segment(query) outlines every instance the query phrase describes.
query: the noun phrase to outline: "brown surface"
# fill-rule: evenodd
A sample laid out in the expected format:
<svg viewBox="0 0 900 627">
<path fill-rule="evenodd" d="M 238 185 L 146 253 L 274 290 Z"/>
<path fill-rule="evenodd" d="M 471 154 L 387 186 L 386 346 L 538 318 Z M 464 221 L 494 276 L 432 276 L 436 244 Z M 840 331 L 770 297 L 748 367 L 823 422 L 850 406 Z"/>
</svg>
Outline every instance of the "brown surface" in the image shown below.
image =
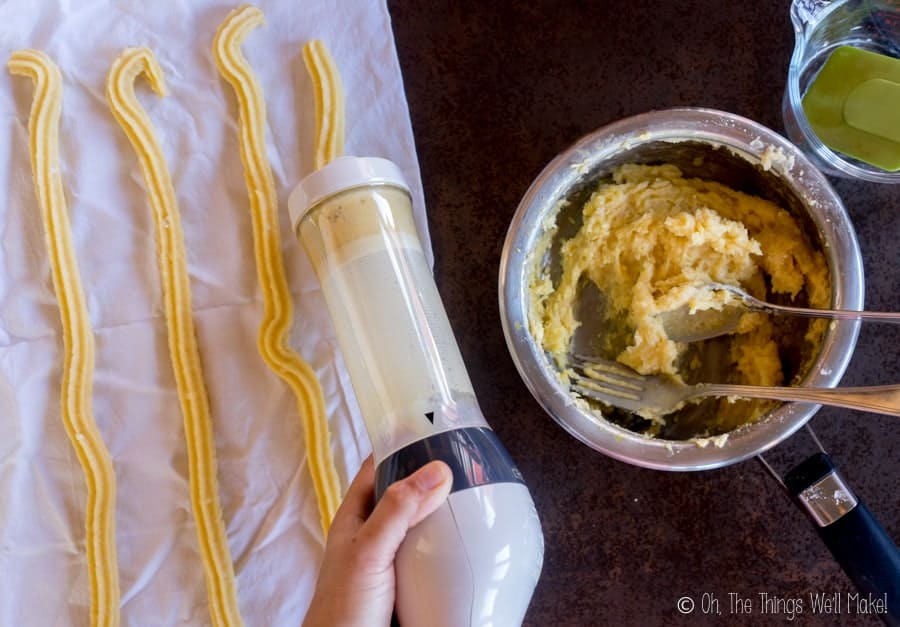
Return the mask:
<svg viewBox="0 0 900 627">
<path fill-rule="evenodd" d="M 498 314 L 497 277 L 500 253 L 509 221 L 530 182 L 553 156 L 584 134 L 613 120 L 648 110 L 681 105 L 709 106 L 745 115 L 781 132 L 780 101 L 794 39 L 785 2 L 666 1 L 662 2 L 431 2 L 391 0 L 389 5 L 415 133 L 436 260 L 436 278 L 484 412 L 517 461 L 532 490 L 543 525 L 546 544 L 544 569 L 526 620 L 527 625 L 785 624 L 785 618 L 760 615 L 758 593 L 804 598 L 811 591 L 848 593 L 851 586 L 802 515 L 783 495 L 757 462 L 748 462 L 717 471 L 681 474 L 643 470 L 605 457 L 572 439 L 539 408 L 518 376 L 505 345 Z M 895 418 L 824 409 L 811 422 L 847 479 L 895 539 L 900 537 L 900 422 Z M 856 227 L 865 261 L 868 308 L 900 311 L 900 188 L 835 180 Z M 884 327 L 865 328 L 845 384 L 900 382 L 900 331 Z M 703 592 L 718 596 L 722 616 L 679 615 L 675 600 L 689 594 L 699 602 Z M 805 453 L 809 441 L 798 435 L 771 455 L 782 470 Z M 806 599 L 803 614 L 791 624 L 878 624 L 855 616 L 813 617 Z M 729 614 L 728 592 L 753 598 L 757 610 L 748 618 Z"/>
</svg>

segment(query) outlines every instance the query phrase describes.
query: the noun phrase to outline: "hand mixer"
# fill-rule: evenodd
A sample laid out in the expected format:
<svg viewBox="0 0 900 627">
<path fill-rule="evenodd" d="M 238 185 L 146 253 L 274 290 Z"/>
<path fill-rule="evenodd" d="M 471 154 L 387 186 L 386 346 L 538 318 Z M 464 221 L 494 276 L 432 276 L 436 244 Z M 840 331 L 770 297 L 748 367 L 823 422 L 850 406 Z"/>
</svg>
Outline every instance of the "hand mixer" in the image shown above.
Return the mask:
<svg viewBox="0 0 900 627">
<path fill-rule="evenodd" d="M 291 195 L 288 204 L 293 228 L 306 249 L 321 285 L 372 445 L 376 464 L 376 500 L 386 488 L 436 458 L 448 464 L 453 472 L 452 490 L 445 504 L 409 532 L 397 555 L 397 615 L 403 627 L 480 625 L 496 627 L 521 624 L 542 567 L 543 537 L 531 496 L 518 469 L 482 415 L 415 228 L 408 185 L 396 164 L 380 158 L 340 157 L 302 180 Z"/>
</svg>

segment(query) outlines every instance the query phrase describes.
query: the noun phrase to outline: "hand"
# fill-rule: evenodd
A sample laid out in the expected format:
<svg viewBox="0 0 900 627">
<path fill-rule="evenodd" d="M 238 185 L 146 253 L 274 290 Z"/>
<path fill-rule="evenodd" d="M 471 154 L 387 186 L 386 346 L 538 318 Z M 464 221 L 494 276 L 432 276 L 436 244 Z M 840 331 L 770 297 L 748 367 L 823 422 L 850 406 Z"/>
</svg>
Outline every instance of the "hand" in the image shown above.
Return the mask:
<svg viewBox="0 0 900 627">
<path fill-rule="evenodd" d="M 303 627 L 365 627 L 390 625 L 396 590 L 394 558 L 408 531 L 439 507 L 446 499 L 452 483 L 452 473 L 447 465 L 439 461 L 432 461 L 408 477 L 389 486 L 374 510 L 374 463 L 370 456 L 363 465 L 347 492 L 330 528 L 315 592 Z"/>
</svg>

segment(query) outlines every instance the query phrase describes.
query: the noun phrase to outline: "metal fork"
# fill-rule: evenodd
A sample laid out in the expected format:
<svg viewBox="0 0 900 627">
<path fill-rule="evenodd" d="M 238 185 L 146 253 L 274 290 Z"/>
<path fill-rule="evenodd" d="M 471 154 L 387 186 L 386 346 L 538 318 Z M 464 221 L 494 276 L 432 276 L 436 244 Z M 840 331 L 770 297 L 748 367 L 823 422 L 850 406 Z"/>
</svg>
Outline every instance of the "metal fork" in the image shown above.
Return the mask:
<svg viewBox="0 0 900 627">
<path fill-rule="evenodd" d="M 668 376 L 642 375 L 622 364 L 580 355 L 569 355 L 572 389 L 585 397 L 633 412 L 649 411 L 667 413 L 676 409 L 687 400 L 708 396 L 748 398 L 806 402 L 854 409 L 889 415 L 900 416 L 900 385 L 834 388 L 792 387 L 770 387 L 705 383 L 690 385 L 682 383 Z"/>
</svg>

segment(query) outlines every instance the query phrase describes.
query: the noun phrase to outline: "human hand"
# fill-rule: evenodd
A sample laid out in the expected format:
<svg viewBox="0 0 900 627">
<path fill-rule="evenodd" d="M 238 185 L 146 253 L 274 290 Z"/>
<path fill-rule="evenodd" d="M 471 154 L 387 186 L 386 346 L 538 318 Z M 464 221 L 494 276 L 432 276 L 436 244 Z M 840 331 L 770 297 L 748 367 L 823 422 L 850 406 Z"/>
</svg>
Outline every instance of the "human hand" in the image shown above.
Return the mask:
<svg viewBox="0 0 900 627">
<path fill-rule="evenodd" d="M 373 511 L 375 468 L 370 456 L 364 463 L 348 490 L 330 528 L 315 592 L 304 622 L 304 627 L 365 627 L 390 625 L 395 599 L 396 587 L 394 560 L 397 551 L 407 532 L 435 510 L 445 501 L 452 483 L 452 473 L 447 465 L 439 461 L 432 461 L 408 477 L 389 486 Z"/>
</svg>

